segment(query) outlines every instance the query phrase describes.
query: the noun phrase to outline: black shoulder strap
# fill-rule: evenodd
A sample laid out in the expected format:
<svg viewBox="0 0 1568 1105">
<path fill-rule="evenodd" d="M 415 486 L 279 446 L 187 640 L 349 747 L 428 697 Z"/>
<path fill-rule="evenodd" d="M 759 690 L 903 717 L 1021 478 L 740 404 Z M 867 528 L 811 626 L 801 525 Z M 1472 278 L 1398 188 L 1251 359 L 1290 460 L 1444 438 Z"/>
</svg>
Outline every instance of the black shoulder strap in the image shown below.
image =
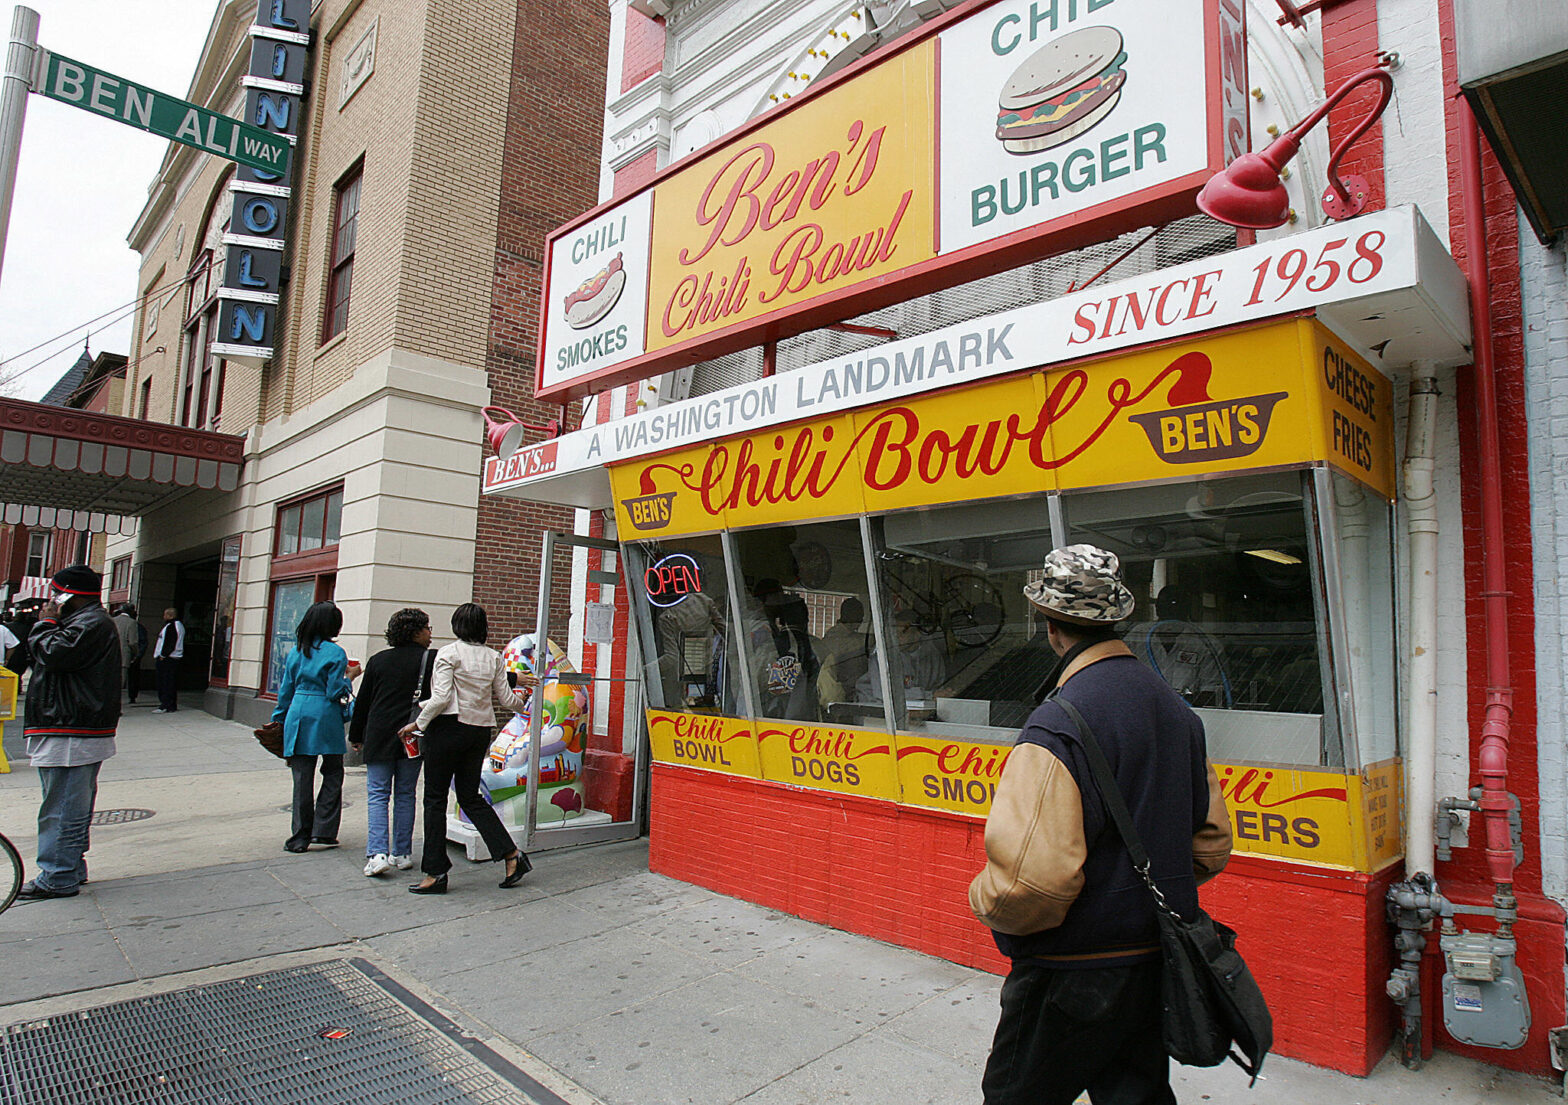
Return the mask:
<svg viewBox="0 0 1568 1105">
<path fill-rule="evenodd" d="M 1053 694 L 1052 699 L 1062 707 L 1076 726 L 1081 743 L 1085 750 L 1097 786 L 1108 811 L 1124 842 L 1135 868 L 1152 890 L 1153 886 L 1149 872 L 1149 858 L 1132 821 L 1130 813 L 1101 748 L 1091 729 L 1078 709 L 1064 697 Z"/>
<path fill-rule="evenodd" d="M 421 677 L 416 688 L 415 701 L 422 702 L 430 697 L 432 690 L 432 681 L 433 669 L 437 653 L 435 649 L 427 649 L 422 657 L 421 670 Z"/>
</svg>

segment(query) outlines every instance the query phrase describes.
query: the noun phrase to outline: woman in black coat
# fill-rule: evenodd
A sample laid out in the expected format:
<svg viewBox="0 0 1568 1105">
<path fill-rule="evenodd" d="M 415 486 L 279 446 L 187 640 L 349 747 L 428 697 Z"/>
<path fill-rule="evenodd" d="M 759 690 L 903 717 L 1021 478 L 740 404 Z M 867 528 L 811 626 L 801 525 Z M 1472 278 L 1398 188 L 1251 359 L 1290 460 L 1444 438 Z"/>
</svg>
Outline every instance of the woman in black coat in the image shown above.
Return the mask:
<svg viewBox="0 0 1568 1105">
<path fill-rule="evenodd" d="M 374 877 L 393 869 L 407 870 L 412 867 L 412 834 L 417 804 L 416 791 L 423 759 L 409 757 L 398 731 L 408 721 L 416 699 L 432 634 L 428 615 L 415 607 L 397 611 L 388 622 L 384 635 L 390 647 L 369 658 L 358 692 L 349 733 L 350 743 L 362 751 L 366 769 L 368 831 L 364 875 Z M 390 838 L 388 831 L 388 800 L 393 814 Z"/>
</svg>

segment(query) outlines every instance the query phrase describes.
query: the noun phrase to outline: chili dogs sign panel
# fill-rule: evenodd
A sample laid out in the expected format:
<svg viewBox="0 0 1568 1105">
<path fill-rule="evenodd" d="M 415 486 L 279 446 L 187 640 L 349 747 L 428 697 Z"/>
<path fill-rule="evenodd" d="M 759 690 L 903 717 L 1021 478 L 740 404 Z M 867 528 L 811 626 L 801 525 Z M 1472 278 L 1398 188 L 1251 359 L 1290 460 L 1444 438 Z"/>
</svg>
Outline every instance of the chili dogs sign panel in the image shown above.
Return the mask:
<svg viewBox="0 0 1568 1105">
<path fill-rule="evenodd" d="M 1247 148 L 1244 0 L 976 0 L 763 117 L 717 148 L 664 174 L 642 192 L 589 213 L 550 236 L 536 391 L 541 399 L 561 401 L 815 327 L 1186 213 L 1207 176 Z"/>
</svg>

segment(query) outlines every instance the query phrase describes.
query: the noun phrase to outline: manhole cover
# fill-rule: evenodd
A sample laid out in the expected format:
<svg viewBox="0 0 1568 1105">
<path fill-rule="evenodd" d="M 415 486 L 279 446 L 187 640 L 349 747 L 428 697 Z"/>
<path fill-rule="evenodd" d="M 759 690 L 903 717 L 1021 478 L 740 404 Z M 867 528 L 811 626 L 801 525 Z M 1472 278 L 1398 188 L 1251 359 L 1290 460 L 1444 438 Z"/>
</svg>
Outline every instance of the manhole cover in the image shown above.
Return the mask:
<svg viewBox="0 0 1568 1105">
<path fill-rule="evenodd" d="M 560 1098 L 364 961 L 357 959 L 282 970 L 102 1006 L 5 1027 L 0 1038 L 0 1104 L 23 1105 L 64 1102 L 343 1103 L 494 1103 L 498 1105 L 567 1105 Z"/>
<path fill-rule="evenodd" d="M 121 824 L 145 820 L 151 818 L 155 815 L 155 811 L 149 809 L 132 808 L 98 810 L 94 813 L 90 823 L 97 826 Z"/>
</svg>

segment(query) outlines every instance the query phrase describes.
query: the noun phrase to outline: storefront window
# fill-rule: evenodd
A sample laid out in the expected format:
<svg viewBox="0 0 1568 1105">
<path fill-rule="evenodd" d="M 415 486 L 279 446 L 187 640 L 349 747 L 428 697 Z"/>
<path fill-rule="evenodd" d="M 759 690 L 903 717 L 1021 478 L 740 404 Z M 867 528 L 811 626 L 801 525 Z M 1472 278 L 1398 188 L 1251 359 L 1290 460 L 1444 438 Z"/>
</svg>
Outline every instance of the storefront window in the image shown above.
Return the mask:
<svg viewBox="0 0 1568 1105">
<path fill-rule="evenodd" d="M 1360 768 L 1386 761 L 1399 755 L 1391 531 L 1393 510 L 1380 496 L 1337 472 L 1322 473 L 1331 490 L 1320 497 L 1330 503 L 1331 529 L 1337 554 L 1331 590 L 1336 586 L 1344 643 L 1344 673 L 1352 698 L 1346 738 L 1347 747 L 1354 747 Z"/>
<path fill-rule="evenodd" d="M 742 644 L 757 716 L 782 720 L 885 725 L 885 714 L 880 695 L 862 695 L 874 646 L 869 619 L 864 547 L 859 520 L 849 520 L 739 532 L 733 535 L 736 560 L 745 585 L 738 596 L 742 611 Z"/>
<path fill-rule="evenodd" d="M 316 580 L 312 578 L 274 584 L 273 588 L 268 665 L 267 694 L 276 695 L 281 682 L 285 660 L 296 646 L 295 634 L 299 623 L 316 598 Z"/>
<path fill-rule="evenodd" d="M 1088 542 L 1116 553 L 1138 604 L 1125 632 L 1126 643 L 1197 709 L 1205 724 L 1210 756 L 1217 760 L 1342 767 L 1343 749 L 1332 714 L 1326 621 L 1313 521 L 1312 473 L 1292 472 L 1063 495 L 1069 543 Z"/>
<path fill-rule="evenodd" d="M 1021 591 L 1052 545 L 1046 497 L 958 506 L 896 514 L 877 520 L 880 535 L 875 552 L 884 629 L 891 658 L 886 685 L 898 729 L 960 739 L 1011 741 L 1035 705 L 1056 660 Z M 873 657 L 861 697 L 882 698 L 880 655 Z"/>
<path fill-rule="evenodd" d="M 740 670 L 735 645 L 726 629 L 730 619 L 728 576 L 718 535 L 678 539 L 669 543 L 647 542 L 627 546 L 645 637 L 652 647 L 645 650 L 648 694 L 655 708 L 743 716 L 747 711 L 739 688 L 729 673 Z"/>
</svg>

